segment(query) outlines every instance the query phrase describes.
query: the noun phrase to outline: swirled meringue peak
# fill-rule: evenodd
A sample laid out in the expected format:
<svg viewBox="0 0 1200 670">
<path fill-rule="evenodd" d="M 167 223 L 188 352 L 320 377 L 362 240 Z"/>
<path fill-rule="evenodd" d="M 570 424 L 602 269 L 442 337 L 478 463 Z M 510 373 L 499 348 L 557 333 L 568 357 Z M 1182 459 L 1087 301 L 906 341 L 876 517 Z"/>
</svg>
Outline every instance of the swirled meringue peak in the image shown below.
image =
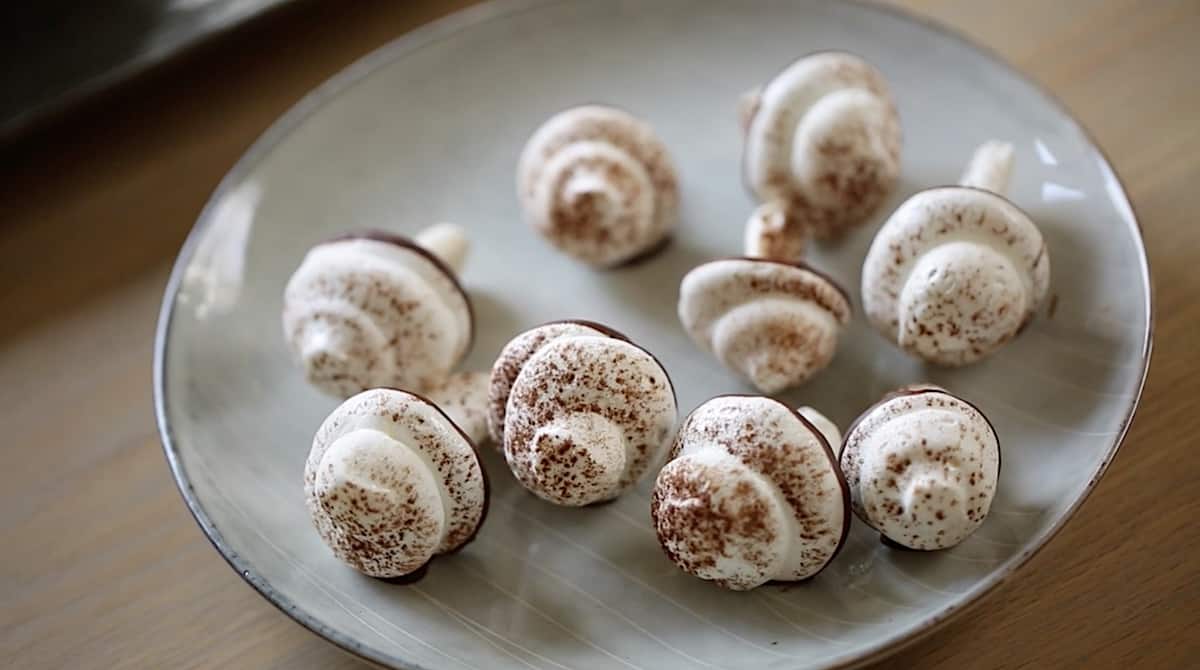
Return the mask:
<svg viewBox="0 0 1200 670">
<path fill-rule="evenodd" d="M 401 577 L 418 572 L 435 556 L 456 550 L 473 538 L 485 516 L 488 497 L 487 479 L 471 441 L 431 402 L 408 392 L 388 389 L 373 389 L 351 397 L 329 415 L 318 429 L 305 467 L 304 484 L 306 504 L 319 535 L 339 559 L 368 576 L 387 578 Z"/>
<path fill-rule="evenodd" d="M 492 371 L 490 426 L 497 429 L 509 468 L 524 487 L 543 499 L 560 505 L 580 506 L 613 499 L 665 458 L 677 416 L 676 398 L 667 373 L 653 356 L 610 329 L 586 322 L 558 322 L 541 326 L 516 337 L 502 352 Z"/>
<path fill-rule="evenodd" d="M 1051 267 L 1046 245 L 1037 226 L 1021 209 L 991 189 L 1002 191 L 1008 180 L 1012 157 L 1011 146 L 989 142 L 979 149 L 963 179 L 974 186 L 945 186 L 919 192 L 902 204 L 879 230 L 864 261 L 862 277 L 863 308 L 873 326 L 902 349 L 929 362 L 949 366 L 967 365 L 990 355 L 1015 336 L 1031 321 L 1048 293 Z"/>
<path fill-rule="evenodd" d="M 561 251 L 585 263 L 599 267 L 611 267 L 650 252 L 666 240 L 678 222 L 678 196 L 677 176 L 666 150 L 649 125 L 621 109 L 599 105 L 587 105 L 564 110 L 544 123 L 529 139 L 519 160 L 517 187 L 526 218 L 532 227 Z"/>
<path fill-rule="evenodd" d="M 783 202 L 809 233 L 820 238 L 834 237 L 869 217 L 895 186 L 900 168 L 901 131 L 897 112 L 882 74 L 863 59 L 845 52 L 818 52 L 795 61 L 764 86 L 743 99 L 739 112 L 745 132 L 743 168 L 747 184 L 761 203 Z"/>
<path fill-rule="evenodd" d="M 345 397 L 369 388 L 388 386 L 420 390 L 442 381 L 467 353 L 473 335 L 473 317 L 469 299 L 456 280 L 453 269 L 441 258 L 460 263 L 465 253 L 465 239 L 457 226 L 438 224 L 412 240 L 380 232 L 352 235 L 312 247 L 286 285 L 282 318 L 284 335 L 294 357 L 311 383 L 329 394 Z"/>
<path fill-rule="evenodd" d="M 773 393 L 803 383 L 828 365 L 835 354 L 840 334 L 852 315 L 849 299 L 832 280 L 802 264 L 750 258 L 734 258 L 713 261 L 694 268 L 681 281 L 678 309 L 681 324 L 699 347 L 714 354 L 724 365 L 746 378 L 763 393 Z"/>
<path fill-rule="evenodd" d="M 938 387 L 925 385 L 905 388 L 891 394 L 861 415 L 846 435 L 840 464 L 849 486 L 854 512 L 889 542 L 911 549 L 934 550 L 955 546 L 980 527 L 988 513 L 997 488 L 1001 459 L 998 438 L 987 418 L 972 404 Z"/>
<path fill-rule="evenodd" d="M 734 590 L 749 590 L 770 581 L 797 581 L 813 577 L 831 561 L 845 541 L 851 520 L 848 491 L 829 445 L 821 432 L 798 412 L 771 398 L 746 396 L 718 396 L 701 405 L 684 420 L 672 450 L 672 458 L 658 475 L 651 501 L 651 513 L 660 542 L 667 556 L 687 573 Z"/>
</svg>

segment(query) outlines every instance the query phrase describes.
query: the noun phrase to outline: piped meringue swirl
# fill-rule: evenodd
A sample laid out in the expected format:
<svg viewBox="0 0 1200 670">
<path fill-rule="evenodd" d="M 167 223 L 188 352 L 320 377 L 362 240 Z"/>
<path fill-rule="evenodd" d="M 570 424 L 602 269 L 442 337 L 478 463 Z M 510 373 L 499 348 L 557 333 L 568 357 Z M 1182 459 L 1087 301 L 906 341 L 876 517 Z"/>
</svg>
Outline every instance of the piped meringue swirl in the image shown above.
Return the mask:
<svg viewBox="0 0 1200 670">
<path fill-rule="evenodd" d="M 509 468 L 523 486 L 543 499 L 562 505 L 581 506 L 614 498 L 665 458 L 677 416 L 675 396 L 665 369 L 651 355 L 614 332 L 584 324 L 559 323 L 542 326 L 515 339 L 500 355 L 494 368 L 491 399 L 493 422 L 502 417 L 501 439 Z M 505 409 L 498 411 L 495 405 L 503 399 Z"/>
<path fill-rule="evenodd" d="M 647 124 L 622 110 L 598 104 L 571 108 L 552 117 L 532 135 L 523 152 L 518 165 L 518 191 L 527 220 L 544 237 L 562 251 L 592 266 L 607 267 L 627 261 L 654 248 L 672 232 L 678 219 L 678 188 L 675 170 L 662 143 Z"/>
<path fill-rule="evenodd" d="M 672 458 L 658 475 L 651 501 L 651 513 L 659 539 L 667 556 L 687 573 L 734 590 L 752 589 L 770 581 L 796 581 L 812 577 L 829 563 L 845 541 L 850 522 L 849 495 L 828 443 L 818 429 L 792 409 L 768 397 L 724 396 L 711 399 L 692 412 L 682 425 L 672 451 Z"/>
<path fill-rule="evenodd" d="M 741 105 L 746 138 L 742 164 L 747 184 L 761 203 L 783 202 L 812 234 L 820 238 L 834 237 L 866 219 L 893 189 L 899 173 L 901 134 L 897 112 L 882 74 L 861 58 L 844 52 L 829 51 L 812 54 L 793 63 Z"/>
<path fill-rule="evenodd" d="M 310 382 L 331 395 L 346 397 L 369 388 L 384 386 L 421 389 L 443 380 L 467 352 L 472 338 L 473 320 L 469 300 L 447 267 L 431 254 L 406 239 L 380 232 L 326 242 L 311 249 L 286 286 L 282 319 L 284 334 L 293 354 Z"/>
</svg>

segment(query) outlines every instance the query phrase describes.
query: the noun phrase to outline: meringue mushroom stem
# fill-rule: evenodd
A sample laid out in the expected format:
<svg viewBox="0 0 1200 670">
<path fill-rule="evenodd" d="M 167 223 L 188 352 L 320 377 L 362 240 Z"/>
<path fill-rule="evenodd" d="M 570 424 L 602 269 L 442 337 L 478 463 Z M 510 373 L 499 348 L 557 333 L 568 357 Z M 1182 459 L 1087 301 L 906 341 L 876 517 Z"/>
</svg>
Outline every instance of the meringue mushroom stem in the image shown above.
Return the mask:
<svg viewBox="0 0 1200 670">
<path fill-rule="evenodd" d="M 960 185 L 983 189 L 1003 196 L 1008 188 L 1012 169 L 1014 148 L 1011 143 L 992 140 L 984 143 L 976 149 L 960 181 Z"/>
<path fill-rule="evenodd" d="M 802 406 L 796 410 L 806 420 L 826 439 L 835 457 L 840 455 L 842 443 L 842 436 L 837 426 L 819 411 L 809 406 Z"/>
<path fill-rule="evenodd" d="M 786 203 L 778 200 L 762 204 L 754 210 L 745 225 L 743 247 L 744 256 L 755 258 L 761 258 L 793 262 L 801 259 L 809 235 L 798 219 L 789 212 Z"/>
<path fill-rule="evenodd" d="M 739 125 L 744 134 L 748 132 L 750 124 L 760 105 L 761 99 L 762 87 L 760 86 L 746 92 L 740 97 L 738 105 L 738 113 Z"/>
<path fill-rule="evenodd" d="M 435 224 L 423 230 L 417 234 L 414 241 L 421 247 L 428 251 L 448 266 L 457 276 L 461 271 L 468 251 L 469 245 L 465 231 L 460 226 L 444 222 Z"/>
</svg>

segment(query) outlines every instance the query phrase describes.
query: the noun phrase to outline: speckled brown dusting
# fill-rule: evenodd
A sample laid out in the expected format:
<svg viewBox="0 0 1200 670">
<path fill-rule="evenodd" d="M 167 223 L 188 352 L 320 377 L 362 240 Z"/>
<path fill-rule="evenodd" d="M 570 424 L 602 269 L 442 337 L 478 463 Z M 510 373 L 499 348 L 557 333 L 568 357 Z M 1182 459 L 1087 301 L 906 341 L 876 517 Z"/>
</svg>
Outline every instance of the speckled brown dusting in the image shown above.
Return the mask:
<svg viewBox="0 0 1200 670">
<path fill-rule="evenodd" d="M 932 550 L 954 546 L 971 534 L 983 522 L 994 496 L 1000 469 L 1000 448 L 993 427 L 975 406 L 937 387 L 918 386 L 890 395 L 860 416 L 846 435 L 840 463 L 850 489 L 853 506 L 857 515 L 891 541 L 913 549 Z"/>
<path fill-rule="evenodd" d="M 794 581 L 811 577 L 828 563 L 844 543 L 850 520 L 849 496 L 828 443 L 814 426 L 792 409 L 770 398 L 743 396 L 720 396 L 701 405 L 686 419 L 676 439 L 671 460 L 658 477 L 651 503 L 651 512 L 663 551 L 686 572 L 733 589 L 749 589 L 770 581 Z"/>
<path fill-rule="evenodd" d="M 678 187 L 675 172 L 666 151 L 649 126 L 623 110 L 601 105 L 585 105 L 566 110 L 548 120 L 528 141 L 518 165 L 518 191 L 527 220 L 541 235 L 564 252 L 594 266 L 611 267 L 632 259 L 657 246 L 673 231 L 678 219 Z"/>
<path fill-rule="evenodd" d="M 470 301 L 447 269 L 429 253 L 381 232 L 368 236 L 349 237 L 315 246 L 288 282 L 284 297 L 283 331 L 295 358 L 303 367 L 309 381 L 328 393 L 345 397 L 368 388 L 388 386 L 423 388 L 444 378 L 468 351 L 474 329 Z"/>
<path fill-rule="evenodd" d="M 463 287 L 456 273 L 441 259 L 411 239 L 407 237 L 379 229 L 367 229 L 362 231 L 348 232 L 332 238 L 322 244 L 330 244 L 345 240 L 364 239 L 384 242 L 408 250 L 421 256 L 428 262 L 437 268 L 449 281 L 461 296 L 466 305 L 469 315 L 469 330 L 466 348 L 470 349 L 474 342 L 475 334 L 475 316 L 472 302 L 469 295 Z"/>
<path fill-rule="evenodd" d="M 556 323 L 527 331 L 507 346 L 493 373 L 492 414 L 494 422 L 503 421 L 502 440 L 508 465 L 522 485 L 546 500 L 566 505 L 584 505 L 614 497 L 665 456 L 676 417 L 675 394 L 664 369 L 650 354 L 623 339 L 613 337 L 590 324 Z"/>
<path fill-rule="evenodd" d="M 526 361 L 548 342 L 561 336 L 582 335 L 608 336 L 627 341 L 625 336 L 610 328 L 593 322 L 580 320 L 564 320 L 550 322 L 521 333 L 508 342 L 494 361 L 488 389 L 488 429 L 497 447 L 503 448 L 503 430 L 508 401 L 512 386 Z"/>
<path fill-rule="evenodd" d="M 812 234 L 821 238 L 833 237 L 869 218 L 895 186 L 899 171 L 901 132 L 897 111 L 880 72 L 861 59 L 845 52 L 828 51 L 811 54 L 792 63 L 769 82 L 750 104 L 742 104 L 751 111 L 746 122 L 746 148 L 743 154 L 743 172 L 748 187 L 760 201 L 786 203 L 790 215 Z M 804 156 L 798 172 L 794 156 Z M 813 101 L 813 90 L 820 92 Z"/>
<path fill-rule="evenodd" d="M 320 536 L 341 560 L 369 576 L 396 577 L 416 572 L 435 555 L 456 550 L 472 539 L 486 516 L 488 493 L 486 476 L 473 445 L 464 433 L 431 402 L 414 394 L 391 389 L 376 389 L 351 397 L 328 417 L 316 434 L 305 470 L 306 502 Z"/>
<path fill-rule="evenodd" d="M 709 262 L 694 269 L 685 276 L 680 286 L 679 317 L 686 331 L 701 348 L 711 352 L 728 367 L 743 375 L 764 393 L 773 393 L 802 383 L 827 366 L 834 356 L 842 328 L 851 318 L 851 306 L 846 294 L 830 279 L 800 263 L 748 258 L 734 258 Z"/>
</svg>

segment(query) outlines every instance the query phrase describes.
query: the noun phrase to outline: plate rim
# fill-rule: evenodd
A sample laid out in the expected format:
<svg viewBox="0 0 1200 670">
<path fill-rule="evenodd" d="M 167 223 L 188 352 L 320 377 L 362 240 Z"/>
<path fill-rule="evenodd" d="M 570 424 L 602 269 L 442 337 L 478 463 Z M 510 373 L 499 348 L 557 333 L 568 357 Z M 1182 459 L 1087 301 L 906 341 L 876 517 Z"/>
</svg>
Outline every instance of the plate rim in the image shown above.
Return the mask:
<svg viewBox="0 0 1200 670">
<path fill-rule="evenodd" d="M 167 416 L 166 361 L 175 305 L 186 270 L 203 235 L 211 223 L 216 206 L 250 170 L 320 108 L 379 69 L 410 53 L 478 24 L 573 0 L 487 0 L 451 13 L 402 34 L 361 57 L 309 91 L 275 120 L 244 152 L 218 183 L 202 208 L 172 266 L 156 324 L 153 353 L 153 399 L 156 424 L 169 469 L 186 506 L 207 539 L 235 572 L 266 600 L 298 624 L 350 654 L 375 665 L 406 670 L 432 670 L 411 661 L 376 650 L 330 628 L 310 612 L 303 610 L 256 573 L 254 566 L 230 546 L 197 497 L 175 443 L 176 439 Z M 1144 393 L 1153 347 L 1155 320 L 1154 284 L 1143 235 L 1141 220 L 1118 171 L 1092 133 L 1056 95 L 992 49 L 941 21 L 899 7 L 865 0 L 843 0 L 863 11 L 879 13 L 922 26 L 976 51 L 994 66 L 1005 70 L 1041 94 L 1048 104 L 1077 127 L 1117 183 L 1131 218 L 1122 218 L 1131 228 L 1145 282 L 1142 289 L 1147 311 L 1140 371 L 1135 390 L 1118 432 L 1081 493 L 1045 531 L 960 597 L 959 601 L 929 616 L 898 635 L 887 636 L 856 651 L 851 657 L 824 667 L 828 670 L 858 667 L 885 658 L 931 635 L 964 611 L 978 605 L 1046 546 L 1071 520 L 1098 485 L 1125 440 Z"/>
</svg>

